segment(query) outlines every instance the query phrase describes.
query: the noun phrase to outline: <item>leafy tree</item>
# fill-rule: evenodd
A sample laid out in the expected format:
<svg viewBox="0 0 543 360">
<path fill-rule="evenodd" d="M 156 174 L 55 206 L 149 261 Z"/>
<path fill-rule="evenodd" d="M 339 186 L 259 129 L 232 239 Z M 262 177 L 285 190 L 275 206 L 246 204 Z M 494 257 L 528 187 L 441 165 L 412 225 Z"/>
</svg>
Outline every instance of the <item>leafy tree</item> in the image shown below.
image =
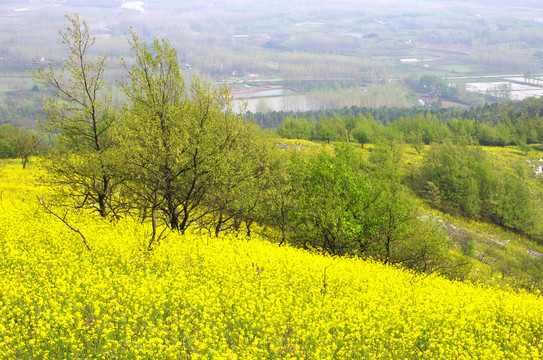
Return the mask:
<svg viewBox="0 0 543 360">
<path fill-rule="evenodd" d="M 292 244 L 308 248 L 312 248 L 336 255 L 346 255 L 369 256 L 386 263 L 401 263 L 408 267 L 429 272 L 434 270 L 446 262 L 447 239 L 434 222 L 421 220 L 413 204 L 409 201 L 399 180 L 398 158 L 401 154 L 401 146 L 383 147 L 375 159 L 376 175 L 370 175 L 363 170 L 366 166 L 351 146 L 336 146 L 334 156 L 324 151 L 313 157 L 294 156 L 289 171 L 289 186 L 283 194 L 281 201 L 282 219 L 284 227 L 283 237 Z"/>
<path fill-rule="evenodd" d="M 425 146 L 422 136 L 419 131 L 412 131 L 408 136 L 407 140 L 413 147 L 417 152 L 420 156 L 423 150 L 424 150 Z"/>
<path fill-rule="evenodd" d="M 211 212 L 207 220 L 208 226 L 217 236 L 222 231 L 228 229 L 238 230 L 243 222 L 247 231 L 250 237 L 252 223 L 258 219 L 257 208 L 259 203 L 263 201 L 263 193 L 269 190 L 275 183 L 274 179 L 276 175 L 279 148 L 272 143 L 270 138 L 266 136 L 254 126 L 244 125 L 232 143 L 229 150 L 223 152 L 222 160 L 216 172 L 216 178 L 205 205 Z"/>
<path fill-rule="evenodd" d="M 287 117 L 278 128 L 277 131 L 278 135 L 284 138 L 289 139 L 309 139 L 311 135 L 311 126 L 308 121 L 304 118 L 293 118 Z"/>
<path fill-rule="evenodd" d="M 125 184 L 126 208 L 136 208 L 143 219 L 151 217 L 153 233 L 149 242 L 149 250 L 159 238 L 157 232 L 158 224 L 161 218 L 173 229 L 179 229 L 179 223 L 177 175 L 192 170 L 187 161 L 185 148 L 189 136 L 183 122 L 189 111 L 189 105 L 184 94 L 184 84 L 180 72 L 175 51 L 168 42 L 155 40 L 150 50 L 147 43 L 131 31 L 128 38 L 136 63 L 130 67 L 123 62 L 128 71 L 127 81 L 120 84 L 128 100 L 123 107 L 123 114 L 116 128 L 116 137 L 119 143 L 120 158 L 124 164 L 123 175 L 127 180 Z"/>
<path fill-rule="evenodd" d="M 290 227 L 296 230 L 290 235 L 290 241 L 305 247 L 321 249 L 326 252 L 337 255 L 354 254 L 363 254 L 369 245 L 365 235 L 366 226 L 365 222 L 372 218 L 367 215 L 366 210 L 373 200 L 371 193 L 371 185 L 366 175 L 354 169 L 352 164 L 355 160 L 355 153 L 348 147 L 343 148 L 337 147 L 335 157 L 323 151 L 317 155 L 306 160 L 298 157 L 296 165 L 291 168 L 290 181 L 297 184 L 295 196 L 297 204 L 292 219 L 295 224 Z"/>
<path fill-rule="evenodd" d="M 419 86 L 429 91 L 434 92 L 439 96 L 450 97 L 454 97 L 457 93 L 456 84 L 448 84 L 438 76 L 434 75 L 423 75 L 419 80 Z"/>
<path fill-rule="evenodd" d="M 371 178 L 374 185 L 373 191 L 379 195 L 370 208 L 369 213 L 374 219 L 368 232 L 368 236 L 375 247 L 371 255 L 386 263 L 400 263 L 404 266 L 426 272 L 432 272 L 442 267 L 454 267 L 458 266 L 448 259 L 447 253 L 448 241 L 446 235 L 433 219 L 420 213 L 415 205 L 407 194 L 401 180 L 400 167 L 404 153 L 404 144 L 395 140 L 391 141 L 381 140 L 376 146 L 370 157 L 374 167 Z"/>
<path fill-rule="evenodd" d="M 296 210 L 299 209 L 297 195 L 300 190 L 301 184 L 295 180 L 295 172 L 302 160 L 296 150 L 289 149 L 287 154 L 282 154 L 278 158 L 273 174 L 269 179 L 270 186 L 263 193 L 262 199 L 257 205 L 257 219 L 261 224 L 265 224 L 279 230 L 279 244 L 281 245 L 291 241 L 292 236 L 299 224 L 295 215 Z M 277 234 L 273 231 L 271 237 L 277 239 Z M 266 231 L 264 234 L 270 236 Z"/>
<path fill-rule="evenodd" d="M 45 86 L 46 91 L 43 100 L 46 117 L 41 124 L 44 129 L 50 132 L 59 134 L 60 151 L 55 152 L 51 160 L 46 163 L 54 183 L 65 185 L 67 195 L 75 201 L 75 205 L 82 206 L 86 205 L 96 210 L 103 218 L 113 209 L 112 200 L 116 185 L 110 160 L 112 157 L 110 153 L 113 144 L 110 134 L 110 129 L 117 117 L 113 108 L 109 88 L 104 78 L 107 56 L 94 58 L 89 53 L 95 42 L 85 21 L 76 14 L 72 16 L 66 15 L 67 23 L 60 32 L 62 42 L 69 52 L 59 70 L 54 63 L 40 67 L 32 74 L 34 81 Z"/>
<path fill-rule="evenodd" d="M 499 145 L 497 129 L 487 124 L 480 124 L 477 126 L 476 135 L 477 139 L 480 145 L 487 146 L 494 146 Z"/>
<path fill-rule="evenodd" d="M 505 176 L 500 185 L 499 200 L 497 211 L 498 222 L 503 225 L 517 231 L 529 234 L 531 229 L 532 213 L 530 201 L 531 196 L 530 191 L 523 181 L 521 177 L 516 174 L 508 173 Z"/>
<path fill-rule="evenodd" d="M 14 127 L 11 132 L 9 140 L 11 143 L 11 148 L 15 157 L 20 159 L 24 170 L 31 156 L 36 154 L 38 147 L 38 135 L 26 129 L 22 128 L 16 128 Z"/>
<path fill-rule="evenodd" d="M 479 195 L 479 188 L 476 180 L 473 176 L 473 171 L 469 165 L 469 152 L 466 146 L 457 146 L 447 141 L 446 143 L 433 146 L 425 158 L 425 163 L 423 167 L 424 178 L 424 184 L 431 182 L 439 189 L 442 199 L 448 205 L 465 212 L 470 216 L 479 217 L 481 202 Z"/>
<path fill-rule="evenodd" d="M 360 127 L 355 128 L 352 132 L 352 136 L 357 142 L 361 144 L 362 148 L 364 147 L 364 144 L 369 143 L 371 139 L 371 130 L 365 127 L 360 126 Z"/>
<path fill-rule="evenodd" d="M 0 158 L 10 158 L 14 157 L 14 152 L 13 145 L 10 139 L 11 135 L 12 126 L 9 124 L 2 124 L 0 127 Z"/>
<path fill-rule="evenodd" d="M 349 143 L 352 139 L 352 133 L 355 128 L 359 125 L 360 121 L 360 119 L 351 115 L 347 115 L 344 119 L 345 128 L 347 136 L 347 140 Z"/>
<path fill-rule="evenodd" d="M 425 185 L 423 190 L 426 197 L 430 202 L 430 203 L 438 208 L 442 207 L 441 206 L 441 196 L 440 189 L 431 181 L 427 181 Z"/>
<path fill-rule="evenodd" d="M 329 143 L 340 139 L 343 131 L 344 133 L 344 126 L 335 119 L 324 118 L 314 124 L 312 135 L 312 140 L 325 141 Z"/>
<path fill-rule="evenodd" d="M 399 117 L 390 127 L 409 140 L 413 133 L 418 133 L 422 137 L 422 141 L 427 145 L 436 142 L 442 142 L 446 139 L 449 139 L 452 135 L 450 130 L 444 122 L 440 121 L 438 117 L 430 113 L 419 113 L 412 116 Z"/>
<path fill-rule="evenodd" d="M 476 147 L 469 151 L 468 160 L 468 168 L 469 168 L 473 178 L 476 182 L 479 191 L 480 209 L 479 213 L 482 218 L 491 219 L 496 210 L 495 208 L 498 195 L 498 182 L 497 173 L 490 162 L 488 153 L 487 153 L 480 147 Z"/>
<path fill-rule="evenodd" d="M 227 89 L 215 89 L 195 79 L 189 92 L 185 90 L 184 81 L 178 64 L 177 53 L 167 40 L 155 40 L 151 45 L 131 31 L 128 38 L 136 62 L 128 68 L 128 78 L 121 86 L 127 98 L 117 130 L 117 135 L 126 179 L 127 201 L 144 219 L 151 218 L 153 234 L 149 242 L 149 250 L 160 237 L 157 231 L 161 222 L 173 230 L 184 232 L 192 223 L 207 226 L 212 224 L 216 233 L 222 230 L 226 222 L 241 214 L 247 204 L 239 198 L 248 194 L 250 177 L 259 176 L 261 170 L 249 157 L 252 144 L 259 144 L 255 130 L 242 122 L 232 111 Z"/>
</svg>

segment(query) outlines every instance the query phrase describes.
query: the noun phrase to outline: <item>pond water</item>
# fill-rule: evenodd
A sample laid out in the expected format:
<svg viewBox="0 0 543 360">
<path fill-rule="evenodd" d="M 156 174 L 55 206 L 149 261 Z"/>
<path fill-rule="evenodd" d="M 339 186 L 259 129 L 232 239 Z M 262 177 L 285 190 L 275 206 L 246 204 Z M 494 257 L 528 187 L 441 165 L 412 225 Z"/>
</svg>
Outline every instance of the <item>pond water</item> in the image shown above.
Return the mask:
<svg viewBox="0 0 543 360">
<path fill-rule="evenodd" d="M 326 107 L 315 102 L 315 101 L 306 95 L 301 94 L 299 95 L 288 95 L 269 97 L 264 97 L 245 99 L 238 99 L 233 101 L 235 111 L 239 112 L 244 104 L 247 106 L 246 110 L 255 113 L 259 112 L 282 111 L 304 111 L 324 109 Z"/>
<path fill-rule="evenodd" d="M 539 86 L 534 86 L 526 84 L 522 84 L 502 81 L 500 82 L 490 82 L 468 83 L 466 85 L 466 90 L 483 94 L 486 94 L 488 91 L 490 94 L 499 93 L 500 86 L 507 86 L 509 90 L 508 95 L 509 99 L 514 100 L 522 100 L 528 97 L 539 97 L 543 96 L 543 88 Z"/>
<path fill-rule="evenodd" d="M 268 89 L 260 91 L 256 91 L 237 93 L 233 93 L 232 96 L 235 99 L 245 99 L 256 98 L 269 97 L 280 96 L 284 95 L 295 94 L 296 92 L 290 89 L 286 88 L 276 88 L 274 89 Z"/>
</svg>

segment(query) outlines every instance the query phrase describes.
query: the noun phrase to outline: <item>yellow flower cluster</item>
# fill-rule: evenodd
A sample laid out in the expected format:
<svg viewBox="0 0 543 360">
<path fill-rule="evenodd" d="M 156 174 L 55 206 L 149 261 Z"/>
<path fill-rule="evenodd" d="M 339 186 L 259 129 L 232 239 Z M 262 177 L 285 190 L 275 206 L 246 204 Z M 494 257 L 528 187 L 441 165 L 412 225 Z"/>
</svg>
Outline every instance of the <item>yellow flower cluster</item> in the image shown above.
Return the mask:
<svg viewBox="0 0 543 360">
<path fill-rule="evenodd" d="M 542 299 L 530 294 L 516 294 L 486 287 L 452 282 L 436 276 L 425 277 L 403 270 L 353 258 L 333 258 L 272 244 L 257 238 L 243 238 L 230 235 L 215 237 L 172 234 L 152 252 L 142 251 L 142 244 L 148 237 L 145 227 L 129 219 L 113 223 L 97 217 L 70 213 L 65 217 L 86 236 L 93 251 L 86 250 L 79 236 L 39 207 L 34 194 L 40 191 L 33 187 L 30 175 L 7 165 L 0 174 L 0 359 L 383 359 L 533 359 L 541 357 L 543 326 Z"/>
</svg>

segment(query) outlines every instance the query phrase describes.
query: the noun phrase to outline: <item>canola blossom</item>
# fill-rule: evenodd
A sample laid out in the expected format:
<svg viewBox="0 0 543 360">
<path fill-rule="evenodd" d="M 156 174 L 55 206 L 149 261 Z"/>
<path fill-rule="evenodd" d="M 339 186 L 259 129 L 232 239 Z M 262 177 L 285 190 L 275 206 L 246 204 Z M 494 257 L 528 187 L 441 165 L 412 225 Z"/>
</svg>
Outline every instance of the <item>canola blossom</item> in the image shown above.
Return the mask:
<svg viewBox="0 0 543 360">
<path fill-rule="evenodd" d="M 543 315 L 542 298 L 532 294 L 507 292 L 484 286 L 450 281 L 437 276 L 425 276 L 363 259 L 330 257 L 273 244 L 257 237 L 250 238 L 228 234 L 217 237 L 193 233 L 183 235 L 172 233 L 152 252 L 145 251 L 143 245 L 149 237 L 148 227 L 128 218 L 112 222 L 87 214 L 68 212 L 66 219 L 85 234 L 93 251 L 87 251 L 79 236 L 41 208 L 35 197 L 45 190 L 34 183 L 35 170 L 20 171 L 19 165 L 7 165 L 0 172 L 0 357 L 4 359 L 478 359 L 537 359 L 542 357 Z"/>
</svg>

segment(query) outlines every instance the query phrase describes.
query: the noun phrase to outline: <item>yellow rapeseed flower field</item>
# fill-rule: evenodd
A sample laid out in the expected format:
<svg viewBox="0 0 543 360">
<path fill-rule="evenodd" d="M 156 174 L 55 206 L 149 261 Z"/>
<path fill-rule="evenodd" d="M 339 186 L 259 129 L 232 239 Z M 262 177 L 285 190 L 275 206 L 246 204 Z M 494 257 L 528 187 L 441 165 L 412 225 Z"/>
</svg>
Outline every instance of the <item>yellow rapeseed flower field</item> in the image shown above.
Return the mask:
<svg viewBox="0 0 543 360">
<path fill-rule="evenodd" d="M 36 196 L 48 190 L 34 184 L 36 169 L 21 171 L 18 164 L 9 164 L 0 170 L 0 353 L 1 359 L 536 359 L 541 357 L 543 329 L 543 300 L 536 295 L 508 292 L 486 287 L 454 282 L 435 276 L 423 276 L 396 268 L 354 258 L 335 258 L 275 245 L 258 238 L 237 237 L 233 234 L 217 238 L 195 233 L 183 236 L 173 233 L 152 252 L 143 251 L 142 243 L 149 237 L 146 227 L 130 219 L 113 223 L 97 217 L 69 212 L 65 218 L 85 234 L 93 251 L 87 251 L 78 235 L 38 206 Z"/>
</svg>

